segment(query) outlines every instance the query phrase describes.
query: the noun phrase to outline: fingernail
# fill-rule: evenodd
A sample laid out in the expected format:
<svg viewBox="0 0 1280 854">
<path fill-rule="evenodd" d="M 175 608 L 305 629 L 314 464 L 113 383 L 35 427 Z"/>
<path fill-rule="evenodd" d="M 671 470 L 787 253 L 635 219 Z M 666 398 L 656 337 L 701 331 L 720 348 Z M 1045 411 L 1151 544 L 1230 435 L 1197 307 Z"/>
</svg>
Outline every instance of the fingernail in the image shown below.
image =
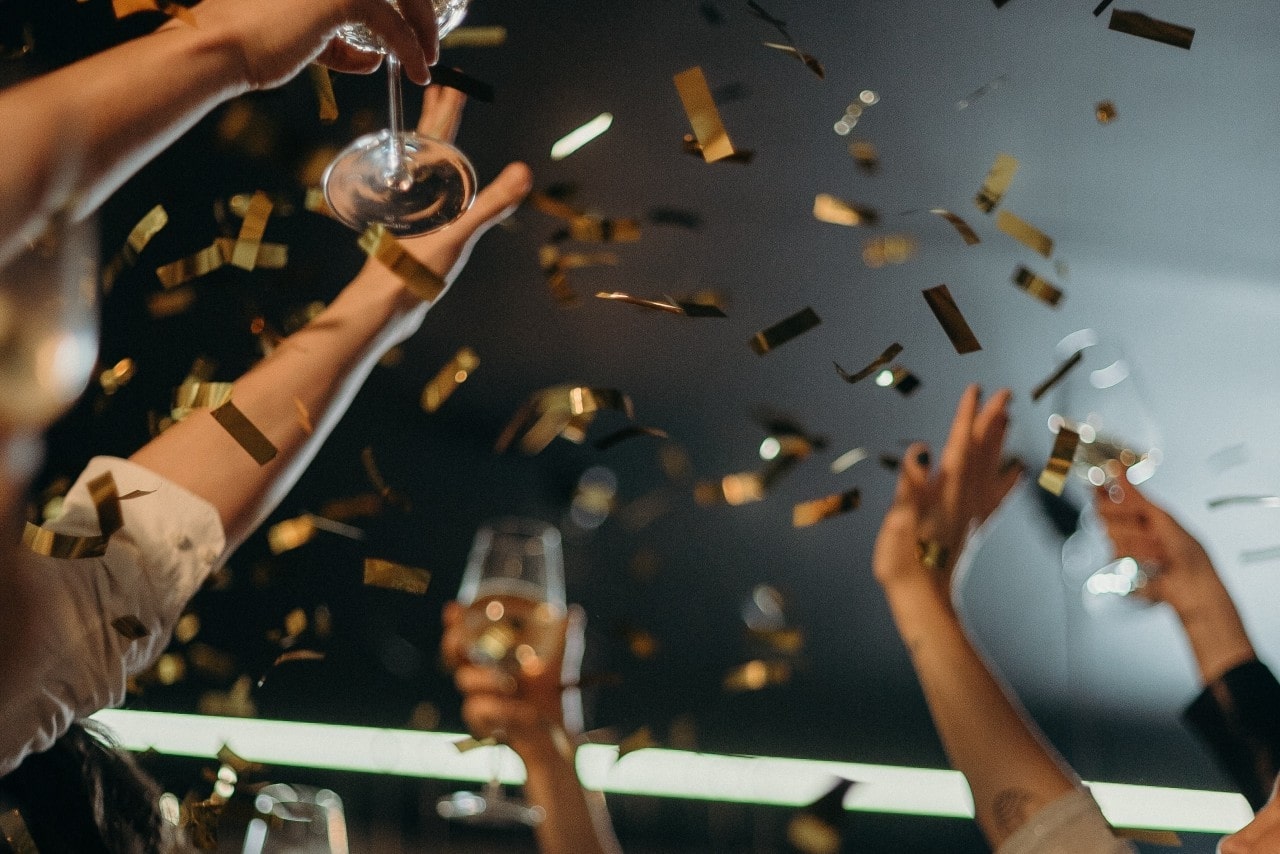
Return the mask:
<svg viewBox="0 0 1280 854">
<path fill-rule="evenodd" d="M 916 460 L 920 466 L 928 466 L 930 462 L 930 455 L 928 451 L 922 451 L 917 454 Z"/>
</svg>

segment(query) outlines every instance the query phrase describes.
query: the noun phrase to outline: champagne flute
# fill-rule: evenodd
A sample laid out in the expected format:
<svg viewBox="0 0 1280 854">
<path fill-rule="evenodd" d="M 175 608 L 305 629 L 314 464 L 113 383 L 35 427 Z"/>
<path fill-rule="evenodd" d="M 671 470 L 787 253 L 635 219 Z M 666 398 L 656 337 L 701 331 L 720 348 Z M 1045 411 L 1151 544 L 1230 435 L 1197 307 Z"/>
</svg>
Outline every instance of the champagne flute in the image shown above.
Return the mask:
<svg viewBox="0 0 1280 854">
<path fill-rule="evenodd" d="M 500 668 L 511 675 L 541 676 L 562 655 L 567 614 L 560 533 L 555 528 L 536 520 L 507 518 L 478 529 L 458 594 L 458 602 L 464 606 L 463 625 L 468 642 L 468 656 L 472 663 Z M 501 764 L 506 748 L 494 745 L 492 776 L 480 793 L 456 792 L 441 799 L 436 806 L 441 817 L 478 824 L 535 826 L 542 821 L 543 811 L 506 795 L 500 782 Z"/>
<path fill-rule="evenodd" d="M 401 63 L 365 25 L 349 24 L 338 29 L 338 37 L 359 50 L 384 54 L 388 78 L 389 128 L 359 137 L 337 156 L 323 174 L 322 183 L 328 206 L 341 221 L 359 231 L 376 222 L 396 236 L 412 236 L 437 230 L 451 224 L 472 205 L 478 184 L 472 164 L 462 152 L 448 143 L 404 128 L 401 89 Z M 465 15 L 469 0 L 432 0 L 441 38 L 457 26 Z"/>
<path fill-rule="evenodd" d="M 348 854 L 349 848 L 344 809 L 340 797 L 330 790 L 298 785 L 277 783 L 262 787 L 255 799 L 256 816 L 250 821 L 245 833 L 242 854 Z"/>
<path fill-rule="evenodd" d="M 1055 413 L 1048 422 L 1053 432 L 1065 426 L 1081 436 L 1071 472 L 1093 487 L 1102 487 L 1113 500 L 1121 500 L 1126 483 L 1140 484 L 1152 476 L 1162 460 L 1160 433 L 1150 416 L 1131 364 L 1120 346 L 1101 337 L 1094 330 L 1084 329 L 1067 336 L 1057 345 L 1060 357 L 1081 353 L 1081 362 L 1059 388 Z M 1064 567 L 1084 576 L 1082 595 L 1089 610 L 1141 608 L 1150 604 L 1139 595 L 1159 567 L 1119 554 L 1100 567 L 1096 563 L 1104 537 L 1090 501 L 1086 502 L 1079 531 L 1064 546 Z"/>
</svg>

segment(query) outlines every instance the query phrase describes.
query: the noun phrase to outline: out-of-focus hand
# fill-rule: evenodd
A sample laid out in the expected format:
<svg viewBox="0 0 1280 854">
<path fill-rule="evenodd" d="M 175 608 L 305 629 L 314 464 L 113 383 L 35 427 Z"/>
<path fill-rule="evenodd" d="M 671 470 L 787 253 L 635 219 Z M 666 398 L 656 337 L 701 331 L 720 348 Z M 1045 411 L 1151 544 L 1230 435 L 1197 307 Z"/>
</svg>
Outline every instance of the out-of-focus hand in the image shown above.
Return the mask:
<svg viewBox="0 0 1280 854">
<path fill-rule="evenodd" d="M 1126 483 L 1114 493 L 1121 497 L 1117 502 L 1101 487 L 1095 493 L 1095 508 L 1112 542 L 1116 557 L 1129 556 L 1142 563 L 1155 566 L 1158 570 L 1138 594 L 1155 601 L 1169 603 L 1178 613 L 1184 613 L 1195 606 L 1207 584 L 1218 586 L 1217 574 L 1205 549 L 1180 523 L 1131 484 Z"/>
<path fill-rule="evenodd" d="M 551 750 L 561 757 L 571 744 L 566 738 L 578 735 L 582 716 L 578 689 L 586 615 L 578 605 L 571 605 L 560 625 L 559 642 L 551 656 L 539 661 L 537 667 L 523 668 L 513 673 L 496 667 L 477 665 L 468 659 L 469 638 L 464 625 L 465 610 L 457 601 L 445 605 L 443 617 L 442 655 L 446 665 L 454 670 L 455 684 L 463 697 L 462 716 L 469 730 L 476 738 L 495 737 L 507 744 L 527 761 L 546 757 Z"/>
<path fill-rule="evenodd" d="M 378 67 L 382 56 L 357 50 L 333 37 L 336 29 L 344 23 L 364 23 L 401 61 L 409 78 L 422 85 L 429 79 L 429 66 L 438 59 L 437 24 L 431 0 L 399 0 L 400 13 L 386 0 L 211 0 L 205 0 L 193 9 L 199 30 L 237 50 L 243 63 L 244 81 L 252 89 L 269 88 L 285 83 L 309 63 L 318 60 L 338 71 L 367 74 Z M 168 28 L 187 27 L 184 22 L 174 21 L 164 25 Z"/>
<path fill-rule="evenodd" d="M 961 397 L 946 444 L 936 467 L 932 467 L 927 445 L 914 443 L 903 457 L 895 497 L 879 533 L 872 558 L 876 579 L 885 587 L 922 582 L 947 589 L 956 559 L 971 528 L 985 521 L 1019 480 L 1022 467 L 1002 465 L 1003 444 L 1008 424 L 1009 391 L 1003 388 L 981 406 L 979 387 L 971 385 Z"/>
</svg>

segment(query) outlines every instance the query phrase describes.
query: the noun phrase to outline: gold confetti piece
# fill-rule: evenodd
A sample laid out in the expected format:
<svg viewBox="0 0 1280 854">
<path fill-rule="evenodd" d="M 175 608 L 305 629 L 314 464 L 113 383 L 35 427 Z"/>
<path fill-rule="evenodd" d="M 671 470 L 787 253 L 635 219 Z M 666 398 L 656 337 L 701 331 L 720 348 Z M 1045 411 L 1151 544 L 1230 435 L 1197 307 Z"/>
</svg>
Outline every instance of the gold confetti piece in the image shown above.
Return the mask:
<svg viewBox="0 0 1280 854">
<path fill-rule="evenodd" d="M 1012 181 L 1019 167 L 1018 159 L 1003 153 L 999 153 L 979 192 L 975 198 L 975 203 L 978 208 L 985 213 L 990 213 L 1000 204 Z"/>
<path fill-rule="evenodd" d="M 1057 307 L 1064 294 L 1061 290 L 1045 279 L 1033 273 L 1025 267 L 1019 266 L 1015 272 L 1012 280 L 1014 284 L 1032 296 L 1051 307 Z"/>
<path fill-rule="evenodd" d="M 1135 11 L 1112 10 L 1108 29 L 1115 31 L 1155 41 L 1187 50 L 1191 48 L 1196 29 L 1156 19 Z"/>
<path fill-rule="evenodd" d="M 479 48 L 486 47 L 495 47 L 503 45 L 507 38 L 507 29 L 502 26 L 463 26 L 455 29 L 439 41 L 442 48 L 463 47 Z"/>
<path fill-rule="evenodd" d="M 754 150 L 735 149 L 733 154 L 716 161 L 723 163 L 731 163 L 749 164 L 754 158 L 755 154 Z M 703 149 L 692 134 L 686 134 L 683 138 L 682 147 L 685 153 L 699 157 L 703 157 Z"/>
<path fill-rule="evenodd" d="M 333 122 L 340 116 L 328 68 L 318 63 L 311 63 L 309 69 L 310 78 L 318 101 L 319 119 L 322 123 L 328 124 Z"/>
<path fill-rule="evenodd" d="M 296 549 L 309 542 L 314 538 L 317 530 L 310 514 L 303 514 L 302 516 L 282 521 L 271 526 L 267 534 L 269 548 L 273 555 L 278 555 Z"/>
<path fill-rule="evenodd" d="M 868 451 L 864 448 L 854 448 L 840 456 L 830 464 L 830 468 L 833 473 L 838 474 L 842 473 L 868 457 Z"/>
<path fill-rule="evenodd" d="M 772 685 L 787 683 L 791 677 L 791 666 L 785 662 L 768 662 L 757 659 L 748 662 L 729 671 L 723 682 L 724 689 L 733 692 L 756 691 Z"/>
<path fill-rule="evenodd" d="M 168 223 L 167 213 L 162 205 L 157 205 L 136 224 L 127 237 L 125 243 L 103 267 L 101 273 L 101 281 L 104 294 L 110 292 L 121 273 L 136 265 L 140 254 L 153 237 Z"/>
<path fill-rule="evenodd" d="M 277 449 L 263 433 L 236 407 L 233 401 L 229 400 L 211 411 L 211 415 L 260 466 L 269 463 L 277 454 Z"/>
<path fill-rule="evenodd" d="M 763 355 L 812 329 L 821 323 L 820 318 L 809 306 L 799 312 L 757 333 L 749 342 L 752 349 L 759 355 Z"/>
<path fill-rule="evenodd" d="M 794 45 L 767 42 L 763 42 L 763 46 L 792 55 L 806 66 L 820 79 L 825 79 L 825 70 L 820 61 L 811 55 L 802 51 Z"/>
<path fill-rule="evenodd" d="M 413 295 L 424 302 L 433 302 L 447 287 L 445 280 L 419 262 L 381 225 L 376 223 L 369 226 L 361 235 L 358 242 L 360 247 L 371 257 L 380 262 L 399 278 Z"/>
<path fill-rule="evenodd" d="M 818 194 L 814 199 L 813 216 L 820 221 L 847 226 L 875 226 L 879 221 L 879 213 L 873 209 L 852 204 L 829 194 Z"/>
<path fill-rule="evenodd" d="M 1038 480 L 1039 486 L 1054 495 L 1061 495 L 1070 472 L 1079 442 L 1079 434 L 1063 426 L 1059 430 L 1049 459 Z"/>
<path fill-rule="evenodd" d="M 477 739 L 472 737 L 469 737 L 453 742 L 455 749 L 461 754 L 483 747 L 495 746 L 499 744 L 498 740 L 492 737 L 488 737 L 481 739 Z"/>
<path fill-rule="evenodd" d="M 108 395 L 112 395 L 132 379 L 136 371 L 135 362 L 130 358 L 123 358 L 113 366 L 101 372 L 98 379 L 103 392 Z"/>
<path fill-rule="evenodd" d="M 660 645 L 658 639 L 652 633 L 645 629 L 624 625 L 620 631 L 632 656 L 640 660 L 648 660 L 653 658 L 658 652 Z"/>
<path fill-rule="evenodd" d="M 335 215 L 329 207 L 324 195 L 323 190 L 317 187 L 308 187 L 304 197 L 304 208 L 308 211 L 321 214 L 335 219 Z"/>
<path fill-rule="evenodd" d="M 788 823 L 787 836 L 792 845 L 805 854 L 836 854 L 841 848 L 840 826 L 845 813 L 844 800 L 854 782 L 844 779 L 838 779 L 835 785 L 819 799 L 795 814 Z"/>
<path fill-rule="evenodd" d="M 426 595 L 432 573 L 426 570 L 378 558 L 366 558 L 364 562 L 364 585 L 399 591 L 419 596 Z"/>
<path fill-rule="evenodd" d="M 795 505 L 793 509 L 793 528 L 808 527 L 835 516 L 857 509 L 860 505 L 860 491 L 856 488 L 843 493 L 839 493 Z"/>
<path fill-rule="evenodd" d="M 944 545 L 935 540 L 920 540 L 917 545 L 917 552 L 920 563 L 927 569 L 936 570 L 947 566 L 949 559 L 949 551 Z"/>
<path fill-rule="evenodd" d="M 361 453 L 361 460 L 367 477 L 378 493 L 382 501 L 389 505 L 396 506 L 407 512 L 411 509 L 411 503 L 408 498 L 392 488 L 384 478 L 376 463 L 372 446 L 366 446 Z"/>
<path fill-rule="evenodd" d="M 1119 838 L 1126 839 L 1136 842 L 1166 847 L 1182 847 L 1182 843 L 1178 834 L 1172 831 L 1130 828 L 1114 828 L 1113 832 Z"/>
<path fill-rule="evenodd" d="M 674 76 L 674 82 L 704 159 L 709 164 L 734 155 L 734 148 L 720 117 L 701 67 L 696 66 Z"/>
<path fill-rule="evenodd" d="M 881 354 L 865 367 L 856 373 L 851 374 L 845 371 L 839 364 L 835 363 L 836 370 L 845 381 L 851 384 L 859 382 L 869 377 L 883 367 L 890 364 L 904 350 L 900 343 L 894 342 Z"/>
<path fill-rule="evenodd" d="M 1029 248 L 1047 258 L 1052 257 L 1053 245 L 1052 239 L 1026 221 L 1006 210 L 1001 210 L 997 216 L 996 227 L 1006 234 L 1022 243 Z"/>
<path fill-rule="evenodd" d="M 149 632 L 145 625 L 136 616 L 130 615 L 117 618 L 110 623 L 121 636 L 130 641 L 138 640 L 147 636 Z"/>
<path fill-rule="evenodd" d="M 1074 368 L 1083 360 L 1083 351 L 1078 351 L 1061 364 L 1052 374 L 1034 388 L 1031 393 L 1031 400 L 1036 403 L 1050 390 L 1054 387 Z"/>
<path fill-rule="evenodd" d="M 643 749 L 659 747 L 659 743 L 654 738 L 650 727 L 646 725 L 621 740 L 618 746 L 617 760 L 621 760 L 625 756 Z"/>
<path fill-rule="evenodd" d="M 539 191 L 530 194 L 529 202 L 534 208 L 547 215 L 570 222 L 584 215 L 583 211 L 563 200 L 552 196 L 544 192 Z"/>
<path fill-rule="evenodd" d="M 443 366 L 433 379 L 426 384 L 422 392 L 420 402 L 423 409 L 430 414 L 436 412 L 461 384 L 466 381 L 480 363 L 478 356 L 470 347 L 462 347 L 450 361 Z"/>
<path fill-rule="evenodd" d="M 156 275 L 164 289 L 171 289 L 214 271 L 223 266 L 226 260 L 221 244 L 216 242 L 189 256 L 156 269 Z"/>
<path fill-rule="evenodd" d="M 30 523 L 26 523 L 23 536 L 23 544 L 33 552 L 41 556 L 65 559 L 93 558 L 103 556 L 106 551 L 108 538 L 99 536 L 75 536 L 53 532 Z"/>
<path fill-rule="evenodd" d="M 765 489 L 764 480 L 760 474 L 752 472 L 727 475 L 721 480 L 719 488 L 724 501 L 731 506 L 738 506 L 763 500 Z"/>
<path fill-rule="evenodd" d="M 918 248 L 915 239 L 908 235 L 886 235 L 886 236 L 870 238 L 864 242 L 862 256 L 864 264 L 869 268 L 876 269 L 892 264 L 902 264 L 914 257 Z"/>
<path fill-rule="evenodd" d="M 606 450 L 629 439 L 647 436 L 665 440 L 670 438 L 667 432 L 658 428 L 640 425 L 630 425 L 598 440 L 594 446 L 599 450 Z"/>
<path fill-rule="evenodd" d="M 1115 104 L 1109 100 L 1104 100 L 1097 103 L 1095 107 L 1095 117 L 1099 124 L 1109 124 L 1117 118 L 1118 113 Z"/>
<path fill-rule="evenodd" d="M 269 217 L 274 206 L 273 202 L 267 194 L 260 190 L 253 193 L 239 233 L 229 257 L 229 264 L 251 272 L 257 264 L 259 249 Z"/>
<path fill-rule="evenodd" d="M 347 498 L 337 499 L 327 502 L 321 509 L 320 515 L 329 519 L 342 520 L 373 517 L 381 513 L 384 508 L 384 501 L 380 495 L 373 493 L 366 493 Z"/>
<path fill-rule="evenodd" d="M 849 144 L 848 148 L 850 155 L 854 160 L 859 169 L 868 175 L 873 175 L 878 171 L 880 163 L 877 150 L 874 144 L 865 140 L 855 140 Z"/>
<path fill-rule="evenodd" d="M 557 435 L 580 443 L 585 437 L 585 430 L 598 410 L 607 409 L 623 412 L 629 420 L 635 417 L 630 397 L 616 389 L 561 386 L 536 391 L 517 411 L 495 443 L 495 452 L 503 453 L 523 430 L 520 450 L 529 455 L 540 453 Z"/>
<path fill-rule="evenodd" d="M 749 627 L 747 631 L 749 636 L 764 643 L 778 652 L 788 655 L 797 655 L 803 651 L 805 640 L 804 632 L 797 628 L 753 629 Z"/>
<path fill-rule="evenodd" d="M 238 193 L 228 198 L 228 207 L 233 214 L 243 219 L 248 213 L 250 204 L 254 194 L 246 193 Z M 270 195 L 273 206 L 273 216 L 289 216 L 293 214 L 294 210 L 292 202 L 286 196 Z"/>
<path fill-rule="evenodd" d="M 959 355 L 980 351 L 982 347 L 963 316 L 945 283 L 922 291 L 924 298 Z"/>
<path fill-rule="evenodd" d="M 19 809 L 15 807 L 6 811 L 0 811 L 0 840 L 4 840 L 14 854 L 39 854 L 39 850 Z"/>
<path fill-rule="evenodd" d="M 921 383 L 919 379 L 907 369 L 899 365 L 894 365 L 880 371 L 875 378 L 876 385 L 895 389 L 904 396 L 910 396 L 920 387 Z"/>
<path fill-rule="evenodd" d="M 948 210 L 939 208 L 930 209 L 930 212 L 941 217 L 951 223 L 967 245 L 975 245 L 981 242 L 980 238 L 966 222 L 959 216 Z"/>
<path fill-rule="evenodd" d="M 95 508 L 102 537 L 109 537 L 124 526 L 119 495 L 112 474 L 108 471 L 88 482 L 87 488 Z"/>
<path fill-rule="evenodd" d="M 620 219 L 608 219 L 585 214 L 574 217 L 569 223 L 569 235 L 571 239 L 582 242 L 604 243 L 609 242 L 637 242 L 641 237 L 640 222 L 634 218 Z"/>
<path fill-rule="evenodd" d="M 174 638 L 180 643 L 186 644 L 195 638 L 199 632 L 200 628 L 200 621 L 199 617 L 196 613 L 188 612 L 179 619 L 174 630 Z"/>
<path fill-rule="evenodd" d="M 193 409 L 208 408 L 215 408 L 224 404 L 231 399 L 234 384 L 227 382 L 209 382 L 196 380 L 189 377 L 175 390 L 174 402 L 170 417 L 175 421 L 182 421 Z"/>
<path fill-rule="evenodd" d="M 141 12 L 158 11 L 172 18 L 176 18 L 193 27 L 196 27 L 195 17 L 191 10 L 172 0 L 112 0 L 113 10 L 117 19 Z"/>
<path fill-rule="evenodd" d="M 192 288 L 183 288 L 177 290 L 154 293 L 147 296 L 147 309 L 152 318 L 159 319 L 175 316 L 186 311 L 194 304 L 197 294 Z"/>
</svg>

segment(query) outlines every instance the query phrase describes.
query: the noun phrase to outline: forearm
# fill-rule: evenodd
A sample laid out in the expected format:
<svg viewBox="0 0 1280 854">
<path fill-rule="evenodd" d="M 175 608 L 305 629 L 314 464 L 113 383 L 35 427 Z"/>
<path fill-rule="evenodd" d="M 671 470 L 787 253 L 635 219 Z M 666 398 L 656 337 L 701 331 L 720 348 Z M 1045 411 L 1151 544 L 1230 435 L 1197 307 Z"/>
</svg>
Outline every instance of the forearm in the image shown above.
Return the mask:
<svg viewBox="0 0 1280 854">
<path fill-rule="evenodd" d="M 0 94 L 0 127 L 8 128 L 6 154 L 10 164 L 0 188 L 0 246 L 6 246 L 57 207 L 74 198 L 77 212 L 91 211 L 145 163 L 219 103 L 247 89 L 240 52 L 227 28 L 211 25 L 199 28 L 175 22 L 137 39 L 12 88 Z"/>
<path fill-rule="evenodd" d="M 1202 684 L 1211 684 L 1232 668 L 1256 658 L 1256 652 L 1248 636 L 1239 613 L 1211 564 L 1193 584 L 1188 583 L 1178 600 L 1171 602 L 1183 628 L 1197 664 Z"/>
<path fill-rule="evenodd" d="M 260 466 L 205 409 L 194 412 L 134 454 L 133 460 L 209 501 L 217 509 L 226 530 L 229 551 L 253 531 L 289 491 L 344 412 L 379 358 L 411 328 L 425 308 L 407 296 L 399 282 L 387 272 L 372 265 L 360 274 L 324 312 L 303 329 L 286 339 L 275 351 L 234 384 L 232 399 L 235 405 L 273 444 L 278 452 L 270 463 Z M 311 425 L 305 424 L 299 409 L 306 412 Z"/>
<path fill-rule="evenodd" d="M 552 742 L 535 751 L 525 749 L 522 754 L 527 770 L 525 795 L 529 803 L 544 809 L 544 817 L 535 833 L 541 854 L 620 854 L 621 848 L 614 834 L 604 799 L 600 793 L 585 790 L 578 779 L 572 758 L 573 750 L 566 739 L 558 747 Z"/>
<path fill-rule="evenodd" d="M 935 585 L 922 581 L 904 583 L 885 589 L 894 619 L 909 651 L 936 728 L 953 767 L 965 774 L 973 795 L 977 821 L 994 849 L 1041 809 L 1080 783 L 997 679 L 965 633 L 944 592 Z"/>
</svg>

